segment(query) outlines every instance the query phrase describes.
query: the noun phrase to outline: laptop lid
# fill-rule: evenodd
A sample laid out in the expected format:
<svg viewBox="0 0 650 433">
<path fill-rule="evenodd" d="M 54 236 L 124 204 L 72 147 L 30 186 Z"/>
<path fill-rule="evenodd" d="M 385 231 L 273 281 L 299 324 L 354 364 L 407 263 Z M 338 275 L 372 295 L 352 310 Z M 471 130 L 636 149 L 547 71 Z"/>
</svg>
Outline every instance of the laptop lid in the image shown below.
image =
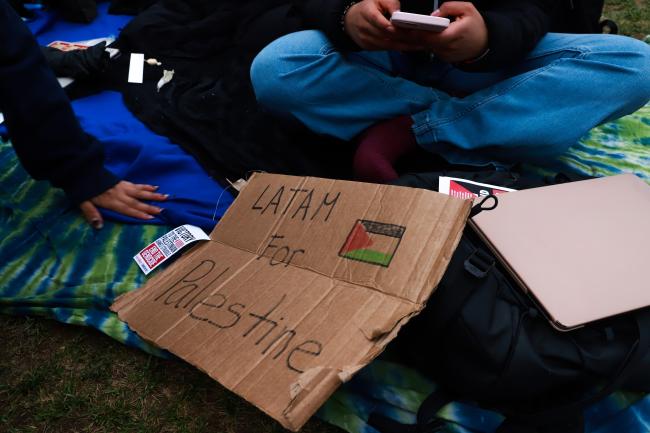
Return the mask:
<svg viewBox="0 0 650 433">
<path fill-rule="evenodd" d="M 538 188 L 499 195 L 499 203 L 495 210 L 479 213 L 470 223 L 521 285 L 542 306 L 553 325 L 562 330 L 572 329 L 597 320 L 645 307 L 650 305 L 650 186 L 634 175 L 625 174 L 608 177 Z"/>
</svg>

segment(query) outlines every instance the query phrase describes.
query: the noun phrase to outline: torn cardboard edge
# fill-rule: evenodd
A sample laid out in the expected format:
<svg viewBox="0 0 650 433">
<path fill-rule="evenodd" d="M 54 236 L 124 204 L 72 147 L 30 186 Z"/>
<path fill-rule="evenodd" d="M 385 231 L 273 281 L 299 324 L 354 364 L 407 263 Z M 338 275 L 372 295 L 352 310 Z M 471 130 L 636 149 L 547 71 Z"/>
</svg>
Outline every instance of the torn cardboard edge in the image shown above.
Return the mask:
<svg viewBox="0 0 650 433">
<path fill-rule="evenodd" d="M 419 312 L 443 274 L 462 233 L 471 203 L 433 192 L 409 188 L 267 174 L 254 174 L 211 235 L 212 240 L 197 246 L 138 290 L 122 296 L 110 308 L 145 340 L 171 351 L 252 403 L 290 429 L 297 431 L 337 387 L 378 355 L 411 317 Z"/>
</svg>

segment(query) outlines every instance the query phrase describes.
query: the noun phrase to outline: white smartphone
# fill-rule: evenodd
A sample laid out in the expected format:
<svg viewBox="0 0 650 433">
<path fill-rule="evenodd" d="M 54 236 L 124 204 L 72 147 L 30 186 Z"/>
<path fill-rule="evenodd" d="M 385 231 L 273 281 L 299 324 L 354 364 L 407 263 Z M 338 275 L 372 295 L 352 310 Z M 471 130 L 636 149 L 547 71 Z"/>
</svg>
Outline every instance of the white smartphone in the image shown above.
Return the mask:
<svg viewBox="0 0 650 433">
<path fill-rule="evenodd" d="M 394 26 L 403 28 L 439 32 L 443 31 L 449 26 L 450 22 L 448 18 L 419 14 L 397 11 L 392 14 L 390 21 Z"/>
</svg>

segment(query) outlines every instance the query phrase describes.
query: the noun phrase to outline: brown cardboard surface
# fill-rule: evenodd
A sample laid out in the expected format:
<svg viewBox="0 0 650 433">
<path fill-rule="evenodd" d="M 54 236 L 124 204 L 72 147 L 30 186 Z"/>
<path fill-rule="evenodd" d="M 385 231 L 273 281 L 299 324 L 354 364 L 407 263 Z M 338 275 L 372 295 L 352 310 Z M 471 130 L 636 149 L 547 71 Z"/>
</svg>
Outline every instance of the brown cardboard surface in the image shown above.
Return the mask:
<svg viewBox="0 0 650 433">
<path fill-rule="evenodd" d="M 379 354 L 407 320 L 420 311 L 440 279 L 457 244 L 472 203 L 430 191 L 401 187 L 269 174 L 255 174 L 205 243 L 198 245 L 140 289 L 120 297 L 111 308 L 142 337 L 170 351 L 204 371 L 226 387 L 245 398 L 291 430 L 298 430 L 340 384 Z"/>
</svg>

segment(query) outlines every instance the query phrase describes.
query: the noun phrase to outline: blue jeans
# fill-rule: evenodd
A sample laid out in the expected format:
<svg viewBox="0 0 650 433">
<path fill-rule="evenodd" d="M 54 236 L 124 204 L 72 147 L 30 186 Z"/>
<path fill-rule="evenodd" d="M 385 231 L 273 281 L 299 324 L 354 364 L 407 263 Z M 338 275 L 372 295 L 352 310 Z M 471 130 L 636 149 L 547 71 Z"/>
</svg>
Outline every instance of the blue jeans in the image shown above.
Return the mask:
<svg viewBox="0 0 650 433">
<path fill-rule="evenodd" d="M 440 154 L 453 163 L 482 164 L 492 161 L 520 161 L 543 160 L 562 153 L 595 126 L 633 112 L 650 100 L 650 45 L 625 36 L 554 34 L 547 34 L 524 60 L 511 67 L 491 73 L 465 72 L 436 59 L 405 69 L 395 60 L 399 54 L 380 51 L 340 53 L 320 31 L 309 30 L 286 35 L 272 42 L 259 53 L 251 66 L 251 78 L 259 104 L 276 114 L 297 119 L 315 132 L 349 140 L 373 124 L 405 114 L 411 115 L 414 123 L 412 129 L 418 143 L 424 148 Z M 459 93 L 468 95 L 462 98 L 451 96 Z"/>
</svg>

